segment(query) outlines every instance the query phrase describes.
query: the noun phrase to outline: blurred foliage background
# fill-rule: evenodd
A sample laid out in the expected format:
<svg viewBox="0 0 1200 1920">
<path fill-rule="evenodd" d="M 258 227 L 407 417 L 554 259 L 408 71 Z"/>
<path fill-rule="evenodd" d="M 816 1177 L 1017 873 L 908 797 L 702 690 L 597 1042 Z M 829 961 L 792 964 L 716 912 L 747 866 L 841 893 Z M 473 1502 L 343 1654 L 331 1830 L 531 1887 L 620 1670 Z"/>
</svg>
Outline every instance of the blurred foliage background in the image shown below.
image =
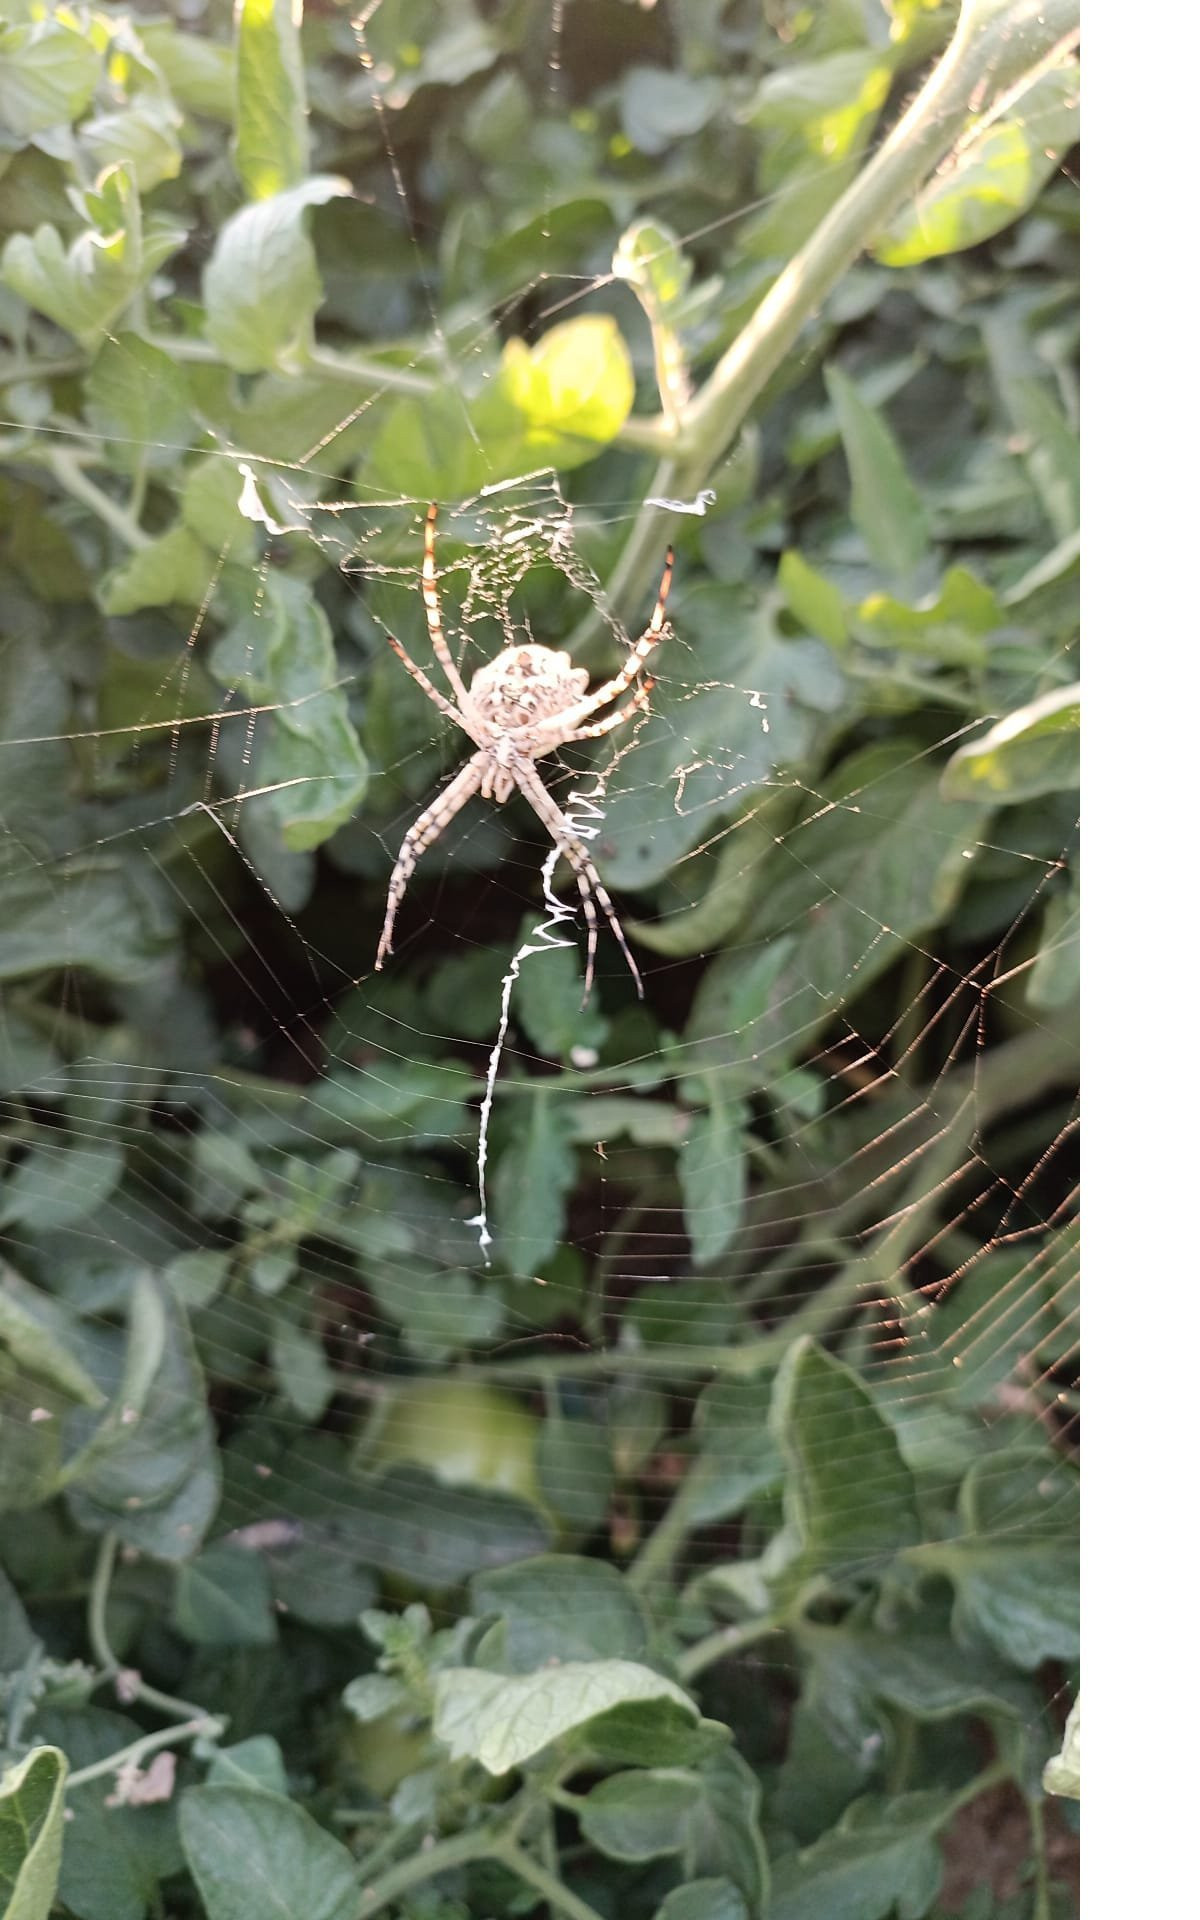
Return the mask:
<svg viewBox="0 0 1200 1920">
<path fill-rule="evenodd" d="M 620 1920 L 1042 1920 L 1073 1911 L 1071 1818 L 1041 1786 L 1075 1698 L 1077 758 L 1077 17 L 1064 0 L 889 0 L 380 2 L 92 7 L 6 0 L 0 26 L 0 1516 L 0 1889 L 18 1920 L 520 1915 Z M 385 642 L 430 657 L 417 582 L 425 507 L 437 499 L 447 625 L 473 671 L 517 620 L 600 675 L 647 620 L 668 541 L 678 565 L 649 715 L 569 763 L 605 782 L 594 850 L 647 983 L 641 1000 L 606 929 L 587 1004 L 576 935 L 522 961 L 485 1133 L 490 1265 L 480 1255 L 479 1135 L 505 975 L 541 920 L 544 837 L 530 814 L 474 803 L 420 862 L 384 973 L 370 970 L 397 845 L 462 750 Z M 1051 1782 L 1077 1789 L 1077 1727 Z"/>
</svg>

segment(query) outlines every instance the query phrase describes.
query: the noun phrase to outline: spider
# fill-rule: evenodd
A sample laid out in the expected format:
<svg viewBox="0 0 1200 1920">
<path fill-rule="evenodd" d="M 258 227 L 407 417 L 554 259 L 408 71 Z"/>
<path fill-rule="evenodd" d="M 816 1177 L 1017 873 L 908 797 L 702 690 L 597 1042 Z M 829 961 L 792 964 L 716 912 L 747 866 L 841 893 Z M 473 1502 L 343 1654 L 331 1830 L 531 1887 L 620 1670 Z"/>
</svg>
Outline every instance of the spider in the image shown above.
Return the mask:
<svg viewBox="0 0 1200 1920">
<path fill-rule="evenodd" d="M 418 860 L 475 792 L 502 805 L 516 788 L 524 795 L 575 874 L 587 927 L 585 999 L 591 988 L 598 935 L 597 902 L 608 920 L 641 996 L 643 984 L 610 898 L 577 832 L 543 783 L 534 763 L 564 744 L 603 736 L 647 707 L 653 681 L 643 673 L 645 663 L 664 635 L 664 614 L 674 565 L 670 548 L 651 620 L 618 673 L 589 693 L 587 669 L 573 667 L 569 654 L 532 642 L 510 645 L 475 672 L 467 688 L 446 639 L 441 616 L 435 559 L 436 504 L 430 505 L 425 523 L 421 585 L 431 644 L 456 700 L 447 699 L 392 633 L 386 637 L 405 667 L 433 704 L 469 735 L 478 749 L 413 823 L 402 842 L 389 882 L 385 919 L 375 961 L 377 971 L 391 953 L 396 912 Z M 618 700 L 637 681 L 633 697 L 596 722 L 589 717 L 607 703 Z"/>
</svg>

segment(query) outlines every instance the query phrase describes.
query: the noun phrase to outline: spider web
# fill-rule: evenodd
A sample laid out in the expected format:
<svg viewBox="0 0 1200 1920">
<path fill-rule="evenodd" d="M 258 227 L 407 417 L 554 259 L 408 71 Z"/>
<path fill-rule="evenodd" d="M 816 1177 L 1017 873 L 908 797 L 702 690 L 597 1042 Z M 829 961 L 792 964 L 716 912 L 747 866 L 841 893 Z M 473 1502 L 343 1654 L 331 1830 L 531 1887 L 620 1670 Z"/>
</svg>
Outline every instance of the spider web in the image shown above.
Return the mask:
<svg viewBox="0 0 1200 1920">
<path fill-rule="evenodd" d="M 650 710 L 605 740 L 540 765 L 593 851 L 647 982 L 643 1007 L 601 915 L 595 995 L 582 1005 L 581 932 L 573 887 L 523 804 L 468 806 L 422 858 L 397 916 L 394 961 L 372 971 L 388 875 L 403 833 L 464 752 L 385 645 L 389 629 L 430 669 L 419 585 L 424 498 L 347 485 L 347 472 L 392 390 L 358 396 L 289 458 L 206 435 L 193 457 L 210 463 L 241 519 L 182 623 L 165 615 L 126 621 L 115 637 L 142 708 L 113 725 L 77 653 L 10 684 L 0 762 L 8 813 L 8 882 L 55 967 L 27 994 L 21 953 L 8 959 L 11 1149 L 3 1219 L 11 1263 L 88 1315 L 118 1313 L 136 1271 L 163 1273 L 188 1310 L 229 1431 L 218 1533 L 271 1561 L 277 1602 L 303 1620 L 344 1619 L 421 1568 L 430 1591 L 454 1585 L 481 1509 L 412 1470 L 402 1492 L 411 1548 L 393 1562 L 363 1477 L 389 1453 L 395 1382 L 469 1378 L 504 1393 L 519 1456 L 528 1408 L 548 1416 L 560 1437 L 555 1493 L 577 1539 L 629 1553 L 671 1497 L 697 1396 L 711 1384 L 731 1457 L 762 1436 L 760 1376 L 726 1369 L 731 1339 L 832 1332 L 884 1405 L 907 1459 L 935 1470 L 967 1431 L 1030 1432 L 1070 1455 L 1076 1438 L 1074 1102 L 1063 1016 L 1027 993 L 1074 844 L 1071 808 L 1045 801 L 1062 834 L 1048 849 L 1024 813 L 944 800 L 937 784 L 948 759 L 1001 714 L 926 710 L 897 750 L 869 700 L 847 727 L 837 655 L 735 584 L 707 599 L 700 583 L 724 562 L 711 522 L 744 482 L 730 460 L 694 500 L 656 499 L 681 555 Z M 466 677 L 523 629 L 604 674 L 652 610 L 610 604 L 605 571 L 652 491 L 618 493 L 609 461 L 571 474 L 536 470 L 442 502 L 438 565 L 448 638 Z M 396 368 L 437 365 L 456 393 L 492 330 L 487 313 L 445 309 L 417 226 L 366 18 L 354 30 L 378 124 L 379 174 L 416 239 L 430 340 Z M 273 690 L 271 609 L 301 587 L 321 611 L 289 692 Z M 605 277 L 532 271 L 501 319 L 536 308 L 540 325 L 588 306 Z M 76 496 L 60 520 L 87 569 L 113 564 L 105 526 Z M 325 767 L 305 710 L 362 738 L 363 777 Z M 609 1420 L 625 1478 L 562 1437 L 577 1417 Z M 1013 646 L 1009 705 L 1043 694 L 1048 670 Z M 715 1559 L 725 1511 L 715 1498 L 693 1521 L 701 1558 Z M 452 1451 L 454 1409 L 427 1420 L 432 1453 Z M 66 1152 L 77 1172 L 72 1205 L 49 1162 Z M 526 1553 L 549 1545 L 538 1511 L 528 1511 Z M 150 437 L 133 452 L 173 459 L 177 442 Z M 323 624 L 336 637 L 335 674 L 321 664 Z"/>
</svg>

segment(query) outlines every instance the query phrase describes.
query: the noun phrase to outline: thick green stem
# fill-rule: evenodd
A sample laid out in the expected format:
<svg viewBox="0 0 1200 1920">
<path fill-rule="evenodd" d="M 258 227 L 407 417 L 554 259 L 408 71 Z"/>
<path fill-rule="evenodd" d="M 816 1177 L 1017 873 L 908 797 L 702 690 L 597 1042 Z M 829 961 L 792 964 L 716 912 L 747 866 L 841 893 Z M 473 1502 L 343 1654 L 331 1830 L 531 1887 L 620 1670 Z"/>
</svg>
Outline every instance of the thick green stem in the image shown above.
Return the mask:
<svg viewBox="0 0 1200 1920">
<path fill-rule="evenodd" d="M 513 1841 L 504 1841 L 494 1849 L 494 1856 L 514 1874 L 539 1893 L 553 1911 L 562 1915 L 568 1920 L 602 1920 L 597 1911 L 545 1869 Z"/>
<path fill-rule="evenodd" d="M 357 1911 L 357 1920 L 366 1920 L 388 1907 L 413 1887 L 476 1859 L 496 1856 L 503 1840 L 494 1827 L 464 1832 L 424 1848 L 381 1875 L 364 1889 Z"/>
<path fill-rule="evenodd" d="M 718 1629 L 692 1645 L 677 1661 L 680 1678 L 690 1683 L 709 1667 L 784 1629 L 786 1623 L 781 1617 L 771 1614 Z"/>
</svg>

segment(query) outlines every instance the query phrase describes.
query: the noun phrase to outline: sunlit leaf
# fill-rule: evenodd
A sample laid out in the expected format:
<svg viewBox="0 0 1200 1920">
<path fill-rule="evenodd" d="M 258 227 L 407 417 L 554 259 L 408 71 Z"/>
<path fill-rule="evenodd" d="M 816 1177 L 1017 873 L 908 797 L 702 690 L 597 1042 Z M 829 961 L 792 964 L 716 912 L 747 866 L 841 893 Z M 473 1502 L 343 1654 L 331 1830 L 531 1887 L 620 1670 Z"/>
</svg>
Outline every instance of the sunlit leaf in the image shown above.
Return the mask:
<svg viewBox="0 0 1200 1920">
<path fill-rule="evenodd" d="M 46 1920 L 55 1901 L 64 1830 L 64 1788 L 68 1767 L 67 1757 L 55 1747 L 39 1745 L 0 1775 L 0 1892 L 6 1920 Z"/>
<path fill-rule="evenodd" d="M 959 748 L 946 766 L 941 789 L 948 800 L 1010 803 L 1079 786 L 1080 695 L 1078 685 L 1051 691 L 1025 706 L 1013 710 L 978 739 Z"/>
<path fill-rule="evenodd" d="M 502 1775 L 618 1705 L 662 1699 L 696 1714 L 687 1695 L 674 1683 L 644 1666 L 621 1658 L 565 1663 L 527 1675 L 511 1678 L 472 1669 L 450 1669 L 437 1676 L 434 1732 L 455 1758 L 474 1758 L 492 1774 Z"/>
</svg>

